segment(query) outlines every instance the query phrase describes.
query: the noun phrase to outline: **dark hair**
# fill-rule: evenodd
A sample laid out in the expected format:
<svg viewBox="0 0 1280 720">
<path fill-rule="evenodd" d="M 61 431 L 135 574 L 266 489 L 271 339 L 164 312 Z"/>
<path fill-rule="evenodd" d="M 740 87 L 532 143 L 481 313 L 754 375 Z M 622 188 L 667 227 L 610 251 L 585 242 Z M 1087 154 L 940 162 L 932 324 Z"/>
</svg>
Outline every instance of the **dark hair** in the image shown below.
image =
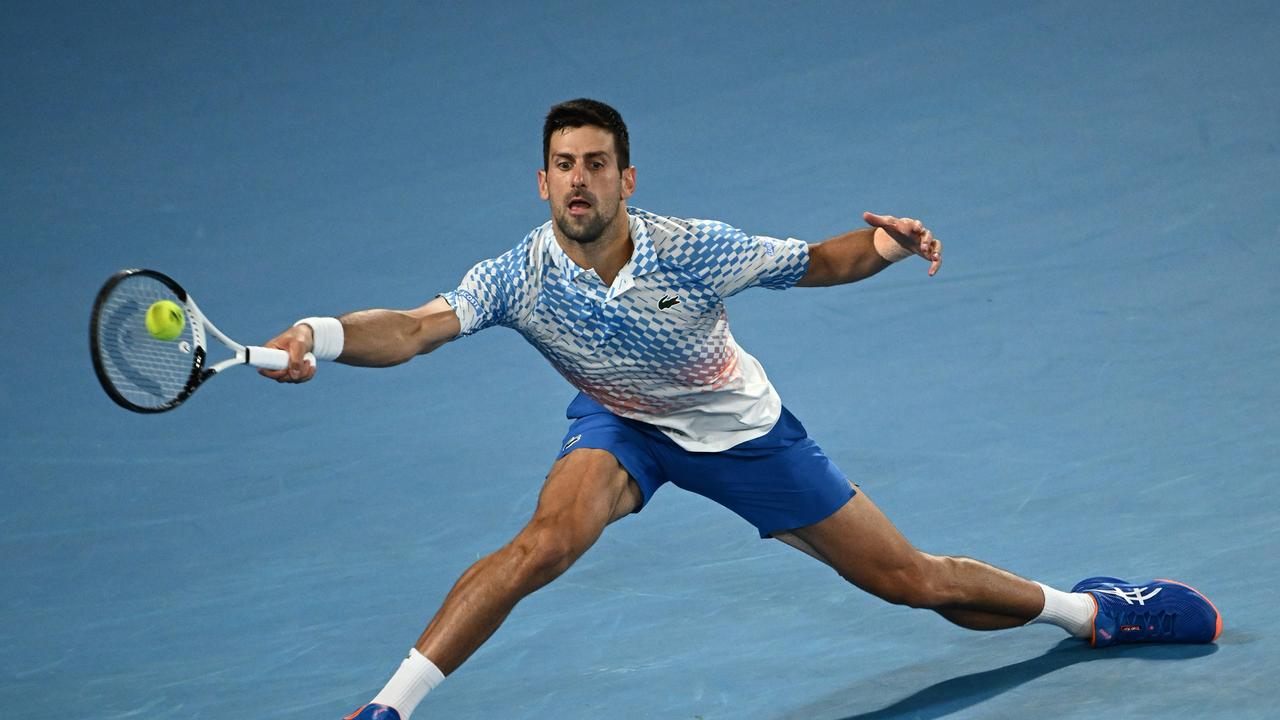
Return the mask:
<svg viewBox="0 0 1280 720">
<path fill-rule="evenodd" d="M 543 133 L 543 150 L 544 170 L 549 168 L 550 141 L 552 134 L 566 128 L 576 128 L 584 126 L 595 126 L 607 131 L 613 135 L 617 164 L 620 171 L 630 166 L 629 153 L 629 140 L 627 128 L 620 114 L 609 105 L 592 99 L 580 98 L 557 104 L 551 108 L 546 117 Z"/>
</svg>

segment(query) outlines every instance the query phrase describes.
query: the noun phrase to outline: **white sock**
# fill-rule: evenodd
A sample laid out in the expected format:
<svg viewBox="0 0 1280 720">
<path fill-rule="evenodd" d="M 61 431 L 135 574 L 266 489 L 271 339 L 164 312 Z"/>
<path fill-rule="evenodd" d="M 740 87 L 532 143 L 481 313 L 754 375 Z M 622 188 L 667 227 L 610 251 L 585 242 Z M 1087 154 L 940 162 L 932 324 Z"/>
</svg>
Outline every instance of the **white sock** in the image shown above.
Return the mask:
<svg viewBox="0 0 1280 720">
<path fill-rule="evenodd" d="M 414 647 L 394 675 L 383 689 L 371 702 L 393 707 L 400 714 L 401 720 L 409 720 L 411 713 L 429 692 L 441 683 L 445 677 L 435 665 Z"/>
<path fill-rule="evenodd" d="M 1096 610 L 1095 601 L 1085 593 L 1068 593 L 1037 583 L 1041 588 L 1045 597 L 1044 608 L 1040 614 L 1028 623 L 1049 623 L 1059 626 L 1075 637 L 1088 639 L 1092 636 L 1094 615 Z"/>
</svg>

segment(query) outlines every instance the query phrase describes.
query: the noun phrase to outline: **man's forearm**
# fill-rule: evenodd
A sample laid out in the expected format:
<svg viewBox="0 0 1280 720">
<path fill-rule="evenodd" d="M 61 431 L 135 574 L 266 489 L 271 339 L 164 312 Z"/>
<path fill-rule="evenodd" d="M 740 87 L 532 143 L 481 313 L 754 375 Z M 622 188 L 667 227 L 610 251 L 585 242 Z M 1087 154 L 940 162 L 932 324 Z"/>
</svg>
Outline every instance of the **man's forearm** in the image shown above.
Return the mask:
<svg viewBox="0 0 1280 720">
<path fill-rule="evenodd" d="M 336 360 L 344 364 L 368 367 L 384 367 L 404 363 L 417 355 L 429 352 L 444 344 L 457 334 L 457 329 L 449 327 L 450 319 L 456 327 L 457 321 L 452 312 L 423 314 L 413 312 L 382 309 L 371 309 L 346 314 L 339 317 L 345 335 L 342 353 Z"/>
<path fill-rule="evenodd" d="M 843 234 L 810 246 L 810 268 L 798 286 L 829 286 L 854 282 L 874 275 L 892 264 L 875 251 L 874 236 L 876 229 L 868 227 Z"/>
</svg>

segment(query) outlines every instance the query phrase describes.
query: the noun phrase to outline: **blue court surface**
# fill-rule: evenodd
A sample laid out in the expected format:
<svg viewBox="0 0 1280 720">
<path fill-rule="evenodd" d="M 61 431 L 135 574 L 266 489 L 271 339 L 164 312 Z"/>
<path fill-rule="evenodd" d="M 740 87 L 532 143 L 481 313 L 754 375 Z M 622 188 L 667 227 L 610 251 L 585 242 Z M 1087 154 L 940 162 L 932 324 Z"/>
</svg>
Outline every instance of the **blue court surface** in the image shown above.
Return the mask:
<svg viewBox="0 0 1280 720">
<path fill-rule="evenodd" d="M 629 123 L 640 186 L 631 204 L 665 214 L 722 219 L 752 232 L 819 240 L 860 225 L 864 209 L 923 218 L 948 245 L 943 271 L 932 280 L 915 260 L 855 286 L 742 293 L 728 305 L 737 340 L 761 360 L 791 410 L 918 547 L 940 554 L 971 555 L 1061 588 L 1090 575 L 1179 578 L 1204 590 L 1224 613 L 1226 630 L 1216 645 L 1089 649 L 1047 625 L 983 635 L 960 630 L 929 613 L 885 605 L 705 499 L 665 487 L 642 514 L 619 521 L 567 575 L 520 604 L 496 636 L 424 703 L 414 718 L 714 719 L 1274 717 L 1280 694 L 1275 604 L 1280 573 L 1280 390 L 1280 11 L 1273 2 L 1037 2 L 636 3 L 4 3 L 0 29 L 0 231 L 2 238 L 0 570 L 0 718 L 339 718 L 372 697 L 391 674 L 460 572 L 521 528 L 558 446 L 572 389 L 514 332 L 492 329 L 398 368 L 373 371 L 326 364 L 312 384 L 283 387 L 235 368 L 172 413 L 141 417 L 112 405 L 93 377 L 85 335 L 99 284 L 120 267 L 155 267 L 178 278 L 231 337 L 261 343 L 299 317 L 373 307 L 412 307 L 451 287 L 475 261 L 501 253 L 548 217 L 535 189 L 542 117 L 552 103 L 586 94 L 616 105 Z"/>
</svg>

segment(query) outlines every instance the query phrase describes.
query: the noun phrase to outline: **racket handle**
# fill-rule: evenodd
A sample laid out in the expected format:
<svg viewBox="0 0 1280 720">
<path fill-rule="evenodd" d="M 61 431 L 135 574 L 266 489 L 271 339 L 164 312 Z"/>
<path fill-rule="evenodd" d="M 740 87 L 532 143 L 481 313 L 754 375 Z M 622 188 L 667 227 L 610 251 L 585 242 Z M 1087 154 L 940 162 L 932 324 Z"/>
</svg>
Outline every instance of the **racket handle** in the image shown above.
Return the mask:
<svg viewBox="0 0 1280 720">
<path fill-rule="evenodd" d="M 289 355 L 287 351 L 278 349 L 255 346 L 247 346 L 244 351 L 244 362 L 252 366 L 269 370 L 281 370 L 288 367 Z M 314 354 L 309 352 L 304 357 L 304 361 L 313 366 L 317 363 Z"/>
</svg>

